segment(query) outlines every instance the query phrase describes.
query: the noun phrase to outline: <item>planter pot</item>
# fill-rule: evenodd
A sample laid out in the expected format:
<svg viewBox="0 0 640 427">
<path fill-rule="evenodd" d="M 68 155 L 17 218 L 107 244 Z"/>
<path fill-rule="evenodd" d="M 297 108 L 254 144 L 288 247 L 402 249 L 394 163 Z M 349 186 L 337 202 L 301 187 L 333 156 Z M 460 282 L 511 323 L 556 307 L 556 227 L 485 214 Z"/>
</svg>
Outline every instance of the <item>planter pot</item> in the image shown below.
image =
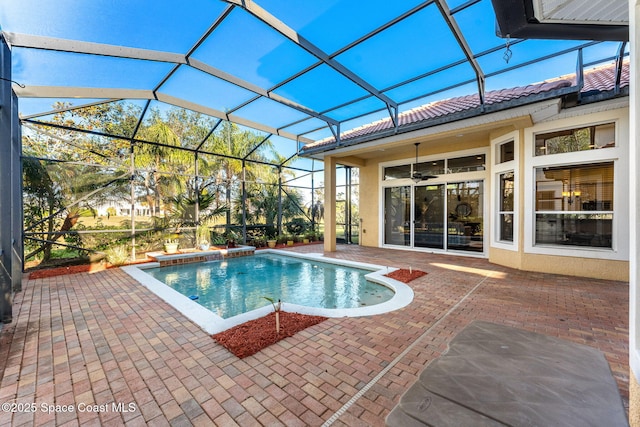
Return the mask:
<svg viewBox="0 0 640 427">
<path fill-rule="evenodd" d="M 294 245 L 294 241 L 292 240 L 288 240 L 286 244 L 288 245 L 286 246 L 292 246 Z"/>
<path fill-rule="evenodd" d="M 303 243 L 308 244 L 310 242 L 308 238 L 304 238 L 303 241 Z"/>
<path fill-rule="evenodd" d="M 275 248 L 276 246 L 277 241 L 275 240 L 268 240 L 267 243 L 268 247 L 271 248 Z"/>
<path fill-rule="evenodd" d="M 164 246 L 164 251 L 167 253 L 174 253 L 178 252 L 178 248 L 179 244 L 177 243 L 165 243 Z"/>
</svg>

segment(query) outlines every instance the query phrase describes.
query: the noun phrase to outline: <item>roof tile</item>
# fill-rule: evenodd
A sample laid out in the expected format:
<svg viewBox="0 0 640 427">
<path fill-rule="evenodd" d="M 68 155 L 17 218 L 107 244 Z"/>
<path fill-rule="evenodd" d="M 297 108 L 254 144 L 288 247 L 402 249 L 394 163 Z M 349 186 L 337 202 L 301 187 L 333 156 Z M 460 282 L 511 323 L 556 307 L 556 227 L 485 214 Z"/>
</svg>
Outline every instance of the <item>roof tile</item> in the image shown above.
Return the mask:
<svg viewBox="0 0 640 427">
<path fill-rule="evenodd" d="M 399 114 L 398 119 L 400 127 L 434 119 L 480 107 L 480 100 L 478 94 L 472 94 L 433 102 L 417 107 Z M 524 86 L 485 92 L 485 106 L 496 104 L 552 91 L 563 88 L 575 86 L 576 74 L 560 77 L 539 83 Z M 581 92 L 606 91 L 614 90 L 615 84 L 615 64 L 610 64 L 584 71 L 584 85 Z M 343 142 L 365 135 L 370 135 L 393 127 L 391 119 L 387 118 L 346 131 L 340 135 Z M 303 150 L 333 145 L 336 141 L 332 136 L 306 145 Z M 622 71 L 620 87 L 624 87 L 629 85 L 629 70 L 628 61 L 625 61 Z"/>
</svg>

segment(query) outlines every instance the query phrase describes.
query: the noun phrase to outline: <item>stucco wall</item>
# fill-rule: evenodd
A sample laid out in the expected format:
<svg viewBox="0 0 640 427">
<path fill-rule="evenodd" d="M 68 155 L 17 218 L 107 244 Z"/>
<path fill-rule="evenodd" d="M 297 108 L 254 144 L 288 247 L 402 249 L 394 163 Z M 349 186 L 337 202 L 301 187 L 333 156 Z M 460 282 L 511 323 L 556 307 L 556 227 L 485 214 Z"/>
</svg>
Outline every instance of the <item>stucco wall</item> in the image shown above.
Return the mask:
<svg viewBox="0 0 640 427">
<path fill-rule="evenodd" d="M 640 402 L 638 398 L 640 395 L 640 386 L 633 373 L 633 371 L 630 371 L 630 392 L 629 411 L 628 415 L 629 419 L 629 423 L 631 427 L 640 427 Z"/>
<path fill-rule="evenodd" d="M 361 221 L 361 232 L 360 237 L 362 246 L 366 246 L 377 247 L 379 240 L 379 225 L 378 212 L 381 201 L 379 196 L 380 192 L 378 185 L 378 163 L 372 166 L 368 164 L 364 167 L 360 167 L 360 195 L 359 210 Z"/>
<path fill-rule="evenodd" d="M 629 263 L 625 261 L 590 259 L 575 257 L 561 257 L 550 255 L 528 254 L 521 254 L 516 252 L 492 248 L 490 252 L 489 260 L 496 264 L 527 271 L 569 275 L 610 280 L 629 281 Z"/>
</svg>

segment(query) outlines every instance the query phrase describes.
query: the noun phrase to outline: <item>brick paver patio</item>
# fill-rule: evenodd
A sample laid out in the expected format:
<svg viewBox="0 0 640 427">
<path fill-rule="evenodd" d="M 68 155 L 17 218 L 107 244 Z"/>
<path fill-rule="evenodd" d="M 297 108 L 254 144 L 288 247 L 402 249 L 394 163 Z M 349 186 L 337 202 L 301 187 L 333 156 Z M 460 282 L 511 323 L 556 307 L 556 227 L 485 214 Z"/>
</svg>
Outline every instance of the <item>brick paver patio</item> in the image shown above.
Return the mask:
<svg viewBox="0 0 640 427">
<path fill-rule="evenodd" d="M 211 425 L 320 426 L 382 426 L 386 416 L 427 363 L 443 353 L 451 339 L 470 322 L 477 319 L 504 324 L 592 346 L 604 352 L 617 381 L 625 406 L 628 399 L 628 283 L 515 271 L 494 265 L 480 259 L 341 245 L 332 256 L 390 266 L 421 269 L 429 273 L 410 283 L 416 297 L 408 307 L 388 314 L 361 318 L 329 319 L 241 361 L 171 307 L 118 269 L 24 281 L 23 291 L 15 296 L 14 321 L 0 332 L 0 404 L 15 403 L 0 410 L 0 425 Z M 292 249 L 299 251 L 322 251 L 320 244 Z"/>
</svg>

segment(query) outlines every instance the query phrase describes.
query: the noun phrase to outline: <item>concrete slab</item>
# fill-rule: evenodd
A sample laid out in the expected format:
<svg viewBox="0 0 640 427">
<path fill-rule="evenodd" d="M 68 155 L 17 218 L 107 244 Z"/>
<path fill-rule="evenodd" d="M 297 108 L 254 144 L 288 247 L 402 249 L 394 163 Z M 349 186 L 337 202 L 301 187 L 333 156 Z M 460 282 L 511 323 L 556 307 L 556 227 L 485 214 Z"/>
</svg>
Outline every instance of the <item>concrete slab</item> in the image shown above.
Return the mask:
<svg viewBox="0 0 640 427">
<path fill-rule="evenodd" d="M 430 363 L 421 373 L 417 382 L 407 390 L 386 420 L 387 426 L 417 426 L 506 425 L 529 426 L 568 425 L 593 426 L 628 426 L 627 419 L 618 388 L 603 353 L 595 348 L 544 335 L 483 321 L 475 321 L 460 332 L 450 343 L 447 353 Z"/>
</svg>

